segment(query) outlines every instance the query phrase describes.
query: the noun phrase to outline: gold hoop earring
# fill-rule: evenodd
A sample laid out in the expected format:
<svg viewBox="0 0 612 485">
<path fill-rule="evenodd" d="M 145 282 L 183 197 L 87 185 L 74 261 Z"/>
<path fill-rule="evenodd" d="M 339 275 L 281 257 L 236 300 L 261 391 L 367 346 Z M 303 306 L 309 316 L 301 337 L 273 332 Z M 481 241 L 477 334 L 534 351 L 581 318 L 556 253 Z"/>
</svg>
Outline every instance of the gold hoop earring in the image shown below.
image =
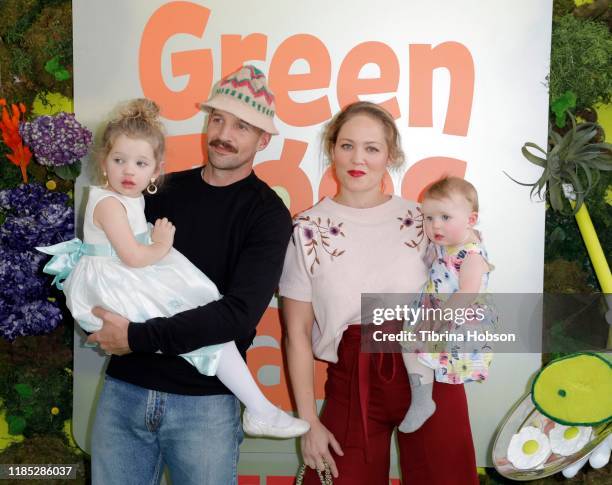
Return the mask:
<svg viewBox="0 0 612 485">
<path fill-rule="evenodd" d="M 153 195 L 157 193 L 158 189 L 154 182 L 155 182 L 155 178 L 151 178 L 150 180 L 150 184 L 147 186 L 146 190 L 148 194 Z"/>
</svg>

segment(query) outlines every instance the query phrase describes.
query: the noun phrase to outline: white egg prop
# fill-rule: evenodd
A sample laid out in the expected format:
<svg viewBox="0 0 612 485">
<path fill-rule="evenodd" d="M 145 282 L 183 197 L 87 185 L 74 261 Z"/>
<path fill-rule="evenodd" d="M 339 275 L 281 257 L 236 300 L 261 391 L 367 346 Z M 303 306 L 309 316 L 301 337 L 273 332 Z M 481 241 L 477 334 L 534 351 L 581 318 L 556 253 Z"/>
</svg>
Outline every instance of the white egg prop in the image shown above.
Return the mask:
<svg viewBox="0 0 612 485">
<path fill-rule="evenodd" d="M 507 458 L 512 463 L 515 468 L 524 470 L 536 468 L 547 460 L 552 453 L 548 437 L 537 428 L 532 426 L 526 426 L 520 430 L 520 432 L 512 436 L 508 447 Z"/>
<path fill-rule="evenodd" d="M 592 432 L 592 427 L 570 426 L 556 424 L 554 428 L 548 434 L 552 452 L 562 456 L 569 456 L 581 450 L 590 440 Z"/>
</svg>

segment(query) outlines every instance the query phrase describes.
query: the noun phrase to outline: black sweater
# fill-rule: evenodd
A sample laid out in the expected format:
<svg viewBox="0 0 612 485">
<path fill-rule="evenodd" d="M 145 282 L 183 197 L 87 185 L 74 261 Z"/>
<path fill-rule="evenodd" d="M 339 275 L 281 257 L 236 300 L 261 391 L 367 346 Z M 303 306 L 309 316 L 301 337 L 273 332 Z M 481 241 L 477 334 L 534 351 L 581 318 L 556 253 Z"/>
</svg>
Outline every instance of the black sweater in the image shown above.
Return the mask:
<svg viewBox="0 0 612 485">
<path fill-rule="evenodd" d="M 174 246 L 215 283 L 223 297 L 215 302 L 165 318 L 155 318 L 143 323 L 129 323 L 128 340 L 132 353 L 121 357 L 113 356 L 107 370 L 107 375 L 150 389 L 184 395 L 228 394 L 229 390 L 215 377 L 204 376 L 178 355 L 204 346 L 222 343 L 234 340 L 243 358 L 255 335 L 255 328 L 269 303 L 278 283 L 291 230 L 291 217 L 281 199 L 252 172 L 247 178 L 225 187 L 212 186 L 203 182 L 199 168 L 169 175 L 157 194 L 146 198 L 146 217 L 151 222 L 165 216 L 177 227 Z"/>
</svg>

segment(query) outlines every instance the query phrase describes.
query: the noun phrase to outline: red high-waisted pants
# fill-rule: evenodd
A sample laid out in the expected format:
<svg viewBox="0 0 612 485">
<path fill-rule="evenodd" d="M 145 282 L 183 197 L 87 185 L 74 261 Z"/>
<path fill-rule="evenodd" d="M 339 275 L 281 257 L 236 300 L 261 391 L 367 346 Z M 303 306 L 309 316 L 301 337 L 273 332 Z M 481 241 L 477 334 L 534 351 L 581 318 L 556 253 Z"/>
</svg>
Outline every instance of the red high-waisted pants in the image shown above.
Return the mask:
<svg viewBox="0 0 612 485">
<path fill-rule="evenodd" d="M 332 432 L 344 451 L 344 456 L 336 455 L 330 446 L 340 477 L 333 480 L 335 485 L 389 485 L 391 434 L 404 417 L 410 402 L 411 394 L 406 370 L 400 353 L 360 353 L 360 325 L 352 325 L 345 331 L 338 350 L 339 362 L 329 365 L 326 386 L 326 403 L 320 418 L 323 424 Z M 408 434 L 397 432 L 403 485 L 478 485 L 478 480 L 466 398 L 463 385 L 442 384 L 435 382 L 433 390 L 433 398 L 437 407 L 436 411 L 418 431 Z M 313 469 L 307 469 L 304 485 L 319 485 L 320 481 Z"/>
</svg>

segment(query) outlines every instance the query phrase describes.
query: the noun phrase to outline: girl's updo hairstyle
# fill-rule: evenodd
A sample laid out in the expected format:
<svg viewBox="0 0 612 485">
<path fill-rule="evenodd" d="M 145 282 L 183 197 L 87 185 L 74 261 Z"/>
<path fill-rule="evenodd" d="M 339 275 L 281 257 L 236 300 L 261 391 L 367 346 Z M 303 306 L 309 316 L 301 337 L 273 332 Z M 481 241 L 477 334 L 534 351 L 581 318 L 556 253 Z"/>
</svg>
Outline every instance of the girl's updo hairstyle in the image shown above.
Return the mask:
<svg viewBox="0 0 612 485">
<path fill-rule="evenodd" d="M 365 101 L 360 101 L 348 105 L 333 117 L 326 126 L 323 136 L 323 147 L 324 153 L 330 162 L 333 161 L 333 151 L 340 131 L 343 125 L 357 115 L 365 115 L 381 123 L 384 131 L 389 157 L 392 161 L 391 167 L 396 168 L 402 165 L 405 159 L 403 151 L 401 147 L 401 137 L 394 120 L 390 113 L 380 106 L 374 103 Z"/>
<path fill-rule="evenodd" d="M 118 107 L 115 114 L 107 124 L 103 131 L 97 156 L 100 168 L 103 161 L 108 155 L 118 137 L 124 135 L 129 138 L 146 140 L 152 147 L 155 160 L 157 167 L 164 160 L 165 152 L 165 129 L 159 118 L 160 108 L 154 101 L 146 98 L 139 98 L 125 102 Z"/>
</svg>

